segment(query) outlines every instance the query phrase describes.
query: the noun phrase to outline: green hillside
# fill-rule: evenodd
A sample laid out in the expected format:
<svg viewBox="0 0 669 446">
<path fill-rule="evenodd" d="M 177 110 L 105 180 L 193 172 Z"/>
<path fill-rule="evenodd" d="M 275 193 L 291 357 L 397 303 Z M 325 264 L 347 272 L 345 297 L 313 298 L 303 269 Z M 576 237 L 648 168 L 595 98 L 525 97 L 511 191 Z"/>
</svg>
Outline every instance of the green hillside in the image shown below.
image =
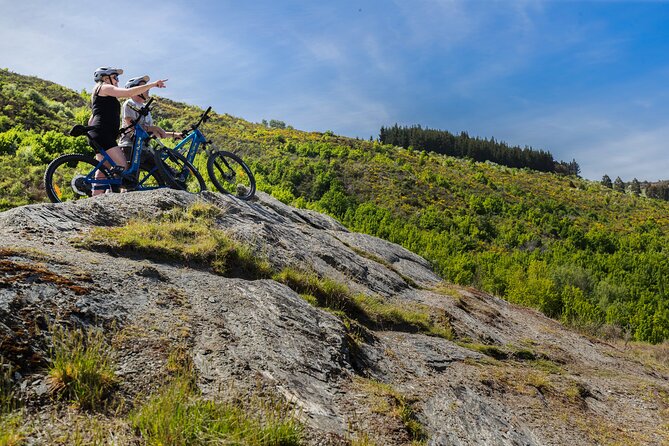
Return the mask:
<svg viewBox="0 0 669 446">
<path fill-rule="evenodd" d="M 259 189 L 297 207 L 307 207 L 333 215 L 354 231 L 364 232 L 398 243 L 430 260 L 437 272 L 450 281 L 490 291 L 510 301 L 537 308 L 552 317 L 592 333 L 619 336 L 657 343 L 669 338 L 669 314 L 667 282 L 669 275 L 669 202 L 623 194 L 582 179 L 482 163 L 324 133 L 298 131 L 272 120 L 271 125 L 251 123 L 231 116 L 216 114 L 203 130 L 217 145 L 241 154 L 256 174 Z M 88 150 L 85 140 L 66 137 L 62 133 L 71 123 L 87 119 L 86 96 L 48 82 L 0 70 L 0 209 L 46 200 L 40 179 L 46 164 L 60 152 Z M 154 116 L 163 128 L 181 130 L 191 124 L 202 110 L 160 98 Z"/>
</svg>

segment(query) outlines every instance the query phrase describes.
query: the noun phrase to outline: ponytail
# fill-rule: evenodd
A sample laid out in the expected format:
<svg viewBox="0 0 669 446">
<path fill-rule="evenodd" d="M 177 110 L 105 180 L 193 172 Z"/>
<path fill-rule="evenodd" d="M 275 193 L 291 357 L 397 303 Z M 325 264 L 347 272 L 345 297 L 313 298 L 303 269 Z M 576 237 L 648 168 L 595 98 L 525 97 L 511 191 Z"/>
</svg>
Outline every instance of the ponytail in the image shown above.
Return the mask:
<svg viewBox="0 0 669 446">
<path fill-rule="evenodd" d="M 101 88 L 104 83 L 101 79 L 99 82 L 98 81 L 94 90 L 91 95 L 91 106 L 95 96 L 97 96 L 98 95 Z"/>
</svg>

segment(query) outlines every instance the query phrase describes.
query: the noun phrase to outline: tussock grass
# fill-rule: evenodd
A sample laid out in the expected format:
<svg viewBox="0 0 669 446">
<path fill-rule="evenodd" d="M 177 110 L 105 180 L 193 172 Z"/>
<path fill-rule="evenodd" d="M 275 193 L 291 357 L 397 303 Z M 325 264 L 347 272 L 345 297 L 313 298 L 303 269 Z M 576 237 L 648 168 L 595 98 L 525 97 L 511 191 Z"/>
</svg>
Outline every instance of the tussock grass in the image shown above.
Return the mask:
<svg viewBox="0 0 669 446">
<path fill-rule="evenodd" d="M 48 371 L 48 376 L 51 392 L 59 398 L 75 404 L 84 409 L 96 410 L 104 406 L 105 399 L 116 382 L 111 349 L 104 338 L 102 332 L 92 329 L 85 331 L 77 329 L 70 330 L 60 327 L 53 327 L 53 344 L 50 354 L 52 362 Z"/>
<path fill-rule="evenodd" d="M 26 434 L 26 430 L 24 427 L 24 421 L 22 412 L 15 412 L 7 414 L 0 414 L 0 446 L 18 446 L 24 444 Z"/>
<path fill-rule="evenodd" d="M 104 228 L 100 227 L 96 228 L 84 239 L 76 242 L 77 246 L 90 249 L 103 249 L 158 260 L 170 260 L 192 264 L 209 266 L 217 274 L 233 277 L 258 278 L 268 277 L 272 272 L 268 261 L 257 256 L 250 247 L 232 238 L 226 232 L 215 227 L 215 219 L 223 212 L 215 206 L 201 203 L 196 203 L 187 209 L 175 208 L 168 212 L 160 219 L 146 219 L 138 218 L 130 221 L 123 227 Z"/>
<path fill-rule="evenodd" d="M 433 292 L 447 296 L 454 298 L 452 299 L 461 300 L 462 296 L 458 290 L 457 286 L 447 282 L 443 281 L 431 289 Z"/>
<path fill-rule="evenodd" d="M 4 358 L 0 355 L 0 415 L 4 413 L 8 413 L 15 409 L 17 405 L 16 398 L 15 400 L 14 384 L 12 378 L 12 369 L 11 364 L 5 362 Z"/>
<path fill-rule="evenodd" d="M 515 366 L 502 365 L 489 367 L 483 370 L 481 382 L 492 387 L 500 387 L 513 394 L 534 396 L 538 393 L 545 396 L 555 397 L 559 393 L 558 389 L 559 377 L 548 372 L 534 369 L 530 367 L 514 365 Z"/>
<path fill-rule="evenodd" d="M 183 344 L 176 344 L 171 350 L 168 356 L 166 364 L 167 371 L 173 375 L 178 376 L 189 376 L 193 373 L 194 367 L 193 361 L 189 354 L 187 345 Z"/>
<path fill-rule="evenodd" d="M 353 298 L 364 310 L 369 316 L 375 325 L 384 328 L 399 328 L 406 327 L 430 335 L 452 340 L 454 336 L 447 320 L 443 317 L 433 314 L 427 306 L 416 304 L 403 304 L 386 302 L 377 297 L 360 294 L 356 294 Z"/>
<path fill-rule="evenodd" d="M 4 358 L 0 357 L 0 446 L 17 446 L 22 444 L 26 434 L 26 429 L 24 426 L 24 412 L 16 410 L 19 406 L 14 388 L 12 377 L 13 370 L 10 364 L 5 362 Z"/>
<path fill-rule="evenodd" d="M 281 399 L 266 393 L 255 393 L 245 398 L 231 396 L 229 400 L 223 402 L 204 399 L 198 389 L 195 368 L 185 344 L 178 344 L 173 346 L 168 356 L 166 366 L 171 378 L 164 386 L 135 408 L 128 416 L 129 423 L 147 445 L 173 446 L 192 445 L 296 446 L 302 444 L 303 426 L 298 420 L 295 410 Z"/>
<path fill-rule="evenodd" d="M 360 294 L 355 294 L 346 286 L 327 278 L 320 278 L 314 273 L 302 271 L 291 268 L 287 268 L 272 276 L 274 280 L 285 284 L 304 297 L 307 301 L 316 306 L 330 310 L 339 315 L 348 317 L 369 328 L 391 329 L 414 332 L 419 332 L 448 339 L 453 339 L 452 331 L 446 320 L 437 318 L 429 311 L 428 307 L 417 304 L 404 304 L 387 302 L 377 297 Z"/>
<path fill-rule="evenodd" d="M 266 446 L 282 445 L 290 446 L 302 444 L 302 428 L 293 411 L 285 404 L 276 399 L 256 397 L 244 402 L 214 402 L 201 398 L 193 384 L 192 378 L 184 375 L 176 378 L 130 415 L 131 423 L 149 445 L 174 446 L 187 444 L 192 445 L 227 444 L 233 445 Z"/>
<path fill-rule="evenodd" d="M 371 404 L 371 408 L 373 412 L 398 419 L 402 424 L 406 430 L 413 445 L 424 444 L 427 438 L 423 427 L 418 419 L 411 400 L 388 384 L 373 380 L 361 378 L 356 378 L 356 384 L 359 389 L 366 393 Z M 359 438 L 363 445 L 372 444 L 367 436 L 363 436 Z"/>
<path fill-rule="evenodd" d="M 353 438 L 349 440 L 349 446 L 378 446 L 375 441 L 371 439 L 367 433 L 357 433 Z"/>
</svg>

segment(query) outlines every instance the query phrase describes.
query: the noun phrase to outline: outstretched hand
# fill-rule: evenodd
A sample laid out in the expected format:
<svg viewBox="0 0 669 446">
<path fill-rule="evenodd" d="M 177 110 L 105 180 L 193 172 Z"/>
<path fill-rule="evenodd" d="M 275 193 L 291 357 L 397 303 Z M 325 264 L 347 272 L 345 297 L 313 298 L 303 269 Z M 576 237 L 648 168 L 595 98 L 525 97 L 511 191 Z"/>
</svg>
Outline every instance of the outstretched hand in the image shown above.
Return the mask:
<svg viewBox="0 0 669 446">
<path fill-rule="evenodd" d="M 164 88 L 166 87 L 165 82 L 168 80 L 166 79 L 164 80 L 158 80 L 154 82 L 154 85 L 159 88 Z"/>
</svg>

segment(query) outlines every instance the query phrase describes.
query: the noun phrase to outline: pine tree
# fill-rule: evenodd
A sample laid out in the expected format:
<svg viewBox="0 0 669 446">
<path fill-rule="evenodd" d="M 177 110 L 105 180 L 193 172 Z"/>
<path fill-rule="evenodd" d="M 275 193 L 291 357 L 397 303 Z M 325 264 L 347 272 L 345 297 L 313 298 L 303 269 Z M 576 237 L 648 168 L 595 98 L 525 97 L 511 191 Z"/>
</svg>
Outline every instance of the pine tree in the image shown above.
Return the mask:
<svg viewBox="0 0 669 446">
<path fill-rule="evenodd" d="M 625 191 L 625 184 L 618 175 L 613 184 L 613 189 L 618 192 L 624 193 Z"/>
<path fill-rule="evenodd" d="M 641 187 L 639 181 L 635 178 L 634 178 L 631 184 L 631 191 L 634 195 L 639 196 L 641 193 Z"/>
<path fill-rule="evenodd" d="M 611 189 L 612 187 L 613 189 L 613 184 L 611 178 L 606 174 L 604 174 L 601 181 L 601 184 L 606 187 Z"/>
</svg>

